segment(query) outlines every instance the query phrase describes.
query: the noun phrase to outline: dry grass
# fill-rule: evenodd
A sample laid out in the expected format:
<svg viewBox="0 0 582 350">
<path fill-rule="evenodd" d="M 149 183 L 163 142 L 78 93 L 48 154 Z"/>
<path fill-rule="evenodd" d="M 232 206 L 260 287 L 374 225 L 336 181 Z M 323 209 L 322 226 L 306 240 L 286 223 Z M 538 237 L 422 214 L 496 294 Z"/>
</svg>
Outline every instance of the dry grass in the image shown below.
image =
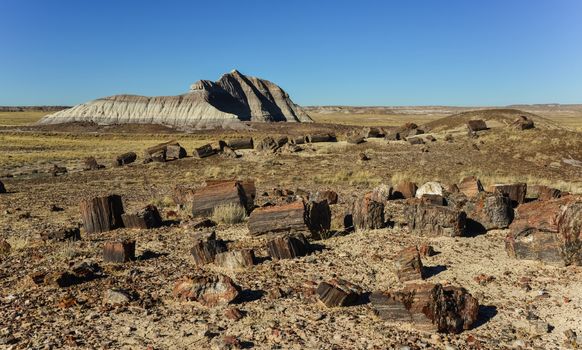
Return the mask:
<svg viewBox="0 0 582 350">
<path fill-rule="evenodd" d="M 313 120 L 319 123 L 341 124 L 346 125 L 371 126 L 399 126 L 408 122 L 413 122 L 420 125 L 446 116 L 445 114 L 392 114 L 369 114 L 331 113 L 312 113 L 309 114 Z"/>
<path fill-rule="evenodd" d="M 382 183 L 382 178 L 371 172 L 367 170 L 360 170 L 356 171 L 346 170 L 340 170 L 340 171 L 327 175 L 316 175 L 312 180 L 317 184 L 339 185 L 343 184 L 367 186 L 367 187 L 376 185 Z"/>
<path fill-rule="evenodd" d="M 15 126 L 30 125 L 35 123 L 39 120 L 44 116 L 54 112 L 34 111 L 27 111 L 25 112 L 0 112 L 0 126 Z"/>
<path fill-rule="evenodd" d="M 246 220 L 247 216 L 245 208 L 239 205 L 230 203 L 231 204 L 222 205 L 214 208 L 212 215 L 212 218 L 215 222 L 227 225 L 231 225 L 240 223 Z"/>
<path fill-rule="evenodd" d="M 23 250 L 29 247 L 30 245 L 30 240 L 28 237 L 24 237 L 12 236 L 6 239 L 6 241 L 10 244 L 11 248 L 11 251 L 18 251 Z"/>
</svg>

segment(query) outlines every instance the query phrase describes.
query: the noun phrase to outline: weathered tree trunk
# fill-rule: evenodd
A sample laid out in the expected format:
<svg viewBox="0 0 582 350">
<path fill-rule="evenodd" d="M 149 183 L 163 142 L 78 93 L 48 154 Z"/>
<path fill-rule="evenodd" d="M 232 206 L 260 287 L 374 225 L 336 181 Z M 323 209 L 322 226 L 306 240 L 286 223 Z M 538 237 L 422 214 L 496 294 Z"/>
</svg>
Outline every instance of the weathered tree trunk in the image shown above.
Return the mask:
<svg viewBox="0 0 582 350">
<path fill-rule="evenodd" d="M 369 192 L 362 197 L 356 200 L 353 207 L 352 213 L 354 226 L 356 230 L 361 230 L 378 229 L 384 227 L 385 223 L 384 216 L 384 204 L 374 200 L 374 192 Z"/>
<path fill-rule="evenodd" d="M 104 246 L 103 253 L 103 258 L 105 262 L 121 263 L 130 261 L 135 259 L 135 240 L 124 240 L 122 241 L 110 242 L 106 242 Z"/>
<path fill-rule="evenodd" d="M 482 230 L 503 229 L 508 228 L 513 219 L 514 215 L 510 199 L 499 193 L 481 192 L 463 206 L 463 210 L 467 213 L 467 228 L 471 230 L 477 230 L 477 233 Z M 471 227 L 476 225 L 478 227 Z"/>
<path fill-rule="evenodd" d="M 194 258 L 196 264 L 200 266 L 208 264 L 214 262 L 216 255 L 223 252 L 227 252 L 227 248 L 224 241 L 210 238 L 212 239 L 197 239 L 191 249 L 191 253 Z"/>
<path fill-rule="evenodd" d="M 470 176 L 463 179 L 462 179 L 458 186 L 458 190 L 464 194 L 468 197 L 473 197 L 477 195 L 479 192 L 485 191 L 479 179 L 474 176 Z"/>
<path fill-rule="evenodd" d="M 288 143 L 288 138 L 284 136 L 276 138 L 270 137 L 265 137 L 259 144 L 255 145 L 255 149 L 259 151 L 275 152 Z"/>
<path fill-rule="evenodd" d="M 90 156 L 92 157 L 87 157 L 84 161 L 84 170 L 88 171 L 93 170 L 97 170 L 105 168 L 105 166 L 100 164 L 99 165 L 97 161 L 94 157 Z"/>
<path fill-rule="evenodd" d="M 465 212 L 442 206 L 421 203 L 419 204 L 413 204 L 409 206 L 407 211 L 408 223 L 411 232 L 422 235 L 443 236 L 463 236 L 466 223 L 466 216 Z"/>
<path fill-rule="evenodd" d="M 198 158 L 203 158 L 211 156 L 215 154 L 216 154 L 216 152 L 209 143 L 205 145 L 194 149 L 194 155 Z"/>
<path fill-rule="evenodd" d="M 158 210 L 154 205 L 149 205 L 136 213 L 132 214 L 122 214 L 123 223 L 126 228 L 147 229 L 162 227 L 162 220 Z"/>
<path fill-rule="evenodd" d="M 217 265 L 231 270 L 242 269 L 255 265 L 255 257 L 253 249 L 243 249 L 241 250 L 237 250 L 224 252 L 216 254 L 214 262 Z"/>
<path fill-rule="evenodd" d="M 254 144 L 252 136 L 247 138 L 234 139 L 223 141 L 222 141 L 224 145 L 228 146 L 229 147 L 234 150 L 247 149 L 252 149 L 254 148 Z"/>
<path fill-rule="evenodd" d="M 311 135 L 308 135 L 306 140 L 310 143 L 329 142 L 335 142 L 336 140 L 335 136 L 331 134 L 315 134 Z"/>
<path fill-rule="evenodd" d="M 211 215 L 214 209 L 219 206 L 232 204 L 247 208 L 249 199 L 246 196 L 243 188 L 239 182 L 235 181 L 224 181 L 220 182 L 210 183 L 205 187 L 196 190 L 192 196 L 192 213 L 194 217 Z"/>
<path fill-rule="evenodd" d="M 419 250 L 415 245 L 410 247 L 406 248 L 397 253 L 396 257 L 394 259 L 394 263 L 396 271 L 396 275 L 401 282 L 423 279 L 424 277 L 424 268 L 420 256 Z"/>
<path fill-rule="evenodd" d="M 467 127 L 470 132 L 475 132 L 483 130 L 487 130 L 488 128 L 484 120 L 471 120 L 466 123 Z"/>
<path fill-rule="evenodd" d="M 293 234 L 291 235 L 280 235 L 271 240 L 267 244 L 267 249 L 269 254 L 272 258 L 277 260 L 284 259 L 291 259 L 309 254 L 311 251 L 311 246 L 303 234 Z"/>
<path fill-rule="evenodd" d="M 134 162 L 137 158 L 137 156 L 135 152 L 127 152 L 129 153 L 125 153 L 118 156 L 117 157 L 115 161 L 115 166 L 121 166 L 129 164 Z"/>
<path fill-rule="evenodd" d="M 144 153 L 146 159 L 151 159 L 155 161 L 164 162 L 170 160 L 180 159 L 186 157 L 187 153 L 185 149 L 177 142 L 175 140 L 163 143 L 147 148 Z"/>
<path fill-rule="evenodd" d="M 317 286 L 316 293 L 319 300 L 327 307 L 334 307 L 351 306 L 357 304 L 363 292 L 360 287 L 347 281 L 340 279 L 333 279 L 326 282 L 322 282 Z"/>
<path fill-rule="evenodd" d="M 509 197 L 515 207 L 516 206 L 525 202 L 526 195 L 527 191 L 527 183 L 516 183 L 514 184 L 497 184 L 493 185 L 488 188 L 488 192 L 496 192 L 500 193 Z"/>
<path fill-rule="evenodd" d="M 287 204 L 260 208 L 256 209 L 251 213 L 248 223 L 249 231 L 251 235 L 259 235 L 267 233 L 288 232 L 298 232 L 310 234 L 316 236 L 330 229 L 331 221 L 331 212 L 327 201 L 303 203 L 301 200 Z"/>
<path fill-rule="evenodd" d="M 415 182 L 405 181 L 400 183 L 394 188 L 393 194 L 393 198 L 396 199 L 404 199 L 413 198 L 416 196 L 416 192 L 418 188 Z"/>
<path fill-rule="evenodd" d="M 371 294 L 370 299 L 372 305 L 380 318 L 387 321 L 404 322 L 410 322 L 418 329 L 431 332 L 458 333 L 471 328 L 478 316 L 479 306 L 478 301 L 463 288 L 449 286 L 444 287 L 439 284 L 423 283 L 421 284 L 407 284 L 402 290 L 390 293 L 376 292 Z"/>
<path fill-rule="evenodd" d="M 106 232 L 118 228 L 123 227 L 122 214 L 124 213 L 122 201 L 121 197 L 118 195 L 111 195 L 103 197 L 97 197 L 89 200 L 85 200 L 80 203 L 80 209 L 85 230 L 88 233 Z"/>
</svg>

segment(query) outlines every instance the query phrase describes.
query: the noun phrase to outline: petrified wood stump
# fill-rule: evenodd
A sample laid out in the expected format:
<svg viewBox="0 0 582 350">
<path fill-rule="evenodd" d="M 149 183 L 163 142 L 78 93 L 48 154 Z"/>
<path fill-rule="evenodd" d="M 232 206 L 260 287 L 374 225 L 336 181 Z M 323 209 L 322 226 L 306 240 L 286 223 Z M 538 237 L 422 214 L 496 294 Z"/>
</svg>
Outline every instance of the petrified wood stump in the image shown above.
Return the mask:
<svg viewBox="0 0 582 350">
<path fill-rule="evenodd" d="M 423 279 L 424 277 L 424 269 L 418 248 L 415 245 L 410 247 L 406 248 L 397 253 L 396 257 L 394 259 L 394 263 L 398 279 L 403 282 L 414 280 Z"/>
<path fill-rule="evenodd" d="M 384 227 L 385 223 L 384 216 L 384 204 L 374 200 L 374 192 L 370 192 L 355 201 L 352 212 L 354 226 L 356 230 L 378 229 Z"/>
<path fill-rule="evenodd" d="M 328 307 L 332 307 L 351 306 L 357 304 L 361 296 L 362 289 L 356 285 L 341 279 L 333 279 L 326 282 L 322 282 L 317 286 L 316 293 L 319 301 Z"/>
<path fill-rule="evenodd" d="M 526 195 L 527 191 L 527 183 L 516 183 L 514 184 L 497 184 L 493 185 L 488 188 L 488 192 L 497 192 L 509 197 L 515 207 L 516 206 L 525 202 Z"/>
<path fill-rule="evenodd" d="M 463 288 L 448 286 L 444 287 L 439 284 L 425 283 L 421 284 L 407 284 L 403 290 L 385 293 L 379 292 L 372 293 L 370 297 L 371 304 L 381 319 L 388 321 L 411 322 L 416 328 L 426 331 L 435 331 L 447 333 L 458 333 L 471 328 L 478 316 L 479 306 L 478 301 Z"/>
<path fill-rule="evenodd" d="M 278 236 L 271 240 L 267 244 L 267 249 L 271 257 L 276 260 L 283 259 L 291 259 L 309 254 L 311 250 L 310 244 L 302 234 L 297 234 L 293 235 L 284 235 Z"/>
<path fill-rule="evenodd" d="M 114 163 L 115 166 L 121 166 L 129 164 L 134 162 L 137 158 L 137 156 L 135 152 L 129 152 L 120 155 L 116 157 L 116 159 Z"/>
<path fill-rule="evenodd" d="M 160 214 L 157 208 L 153 205 L 148 205 L 136 213 L 130 214 L 122 214 L 123 223 L 126 228 L 146 229 L 162 227 L 162 220 Z"/>
<path fill-rule="evenodd" d="M 255 257 L 253 249 L 243 249 L 241 250 L 228 251 L 216 254 L 214 261 L 216 265 L 229 269 L 235 270 L 238 269 L 242 269 L 253 266 L 255 263 Z"/>
<path fill-rule="evenodd" d="M 215 207 L 232 204 L 247 208 L 250 203 L 240 182 L 236 181 L 222 181 L 220 182 L 208 183 L 207 186 L 196 190 L 192 195 L 192 214 L 194 217 L 211 215 Z"/>
<path fill-rule="evenodd" d="M 118 228 L 123 227 L 122 214 L 124 213 L 122 201 L 121 197 L 118 195 L 111 195 L 103 197 L 98 197 L 91 199 L 82 201 L 80 204 L 80 209 L 84 227 L 87 233 L 106 232 Z"/>
<path fill-rule="evenodd" d="M 331 212 L 327 201 L 315 202 L 310 202 L 296 201 L 291 203 L 254 209 L 249 218 L 248 225 L 250 235 L 259 235 L 268 233 L 287 232 L 299 232 L 316 236 L 330 229 L 331 221 Z"/>
<path fill-rule="evenodd" d="M 465 212 L 451 208 L 443 206 L 420 203 L 421 204 L 411 204 L 407 209 L 408 226 L 412 232 L 421 235 L 444 236 L 463 236 L 466 222 L 466 216 Z"/>
<path fill-rule="evenodd" d="M 204 158 L 216 154 L 216 152 L 209 143 L 205 145 L 198 148 L 195 148 L 193 153 L 195 157 L 200 158 Z"/>
<path fill-rule="evenodd" d="M 211 237 L 212 238 L 206 239 L 197 239 L 191 249 L 191 253 L 194 258 L 196 264 L 200 266 L 214 262 L 216 255 L 223 252 L 227 251 L 226 245 L 224 241 L 215 239 Z"/>
<path fill-rule="evenodd" d="M 135 240 L 122 240 L 124 241 L 106 242 L 103 251 L 103 258 L 105 262 L 121 263 L 130 261 L 135 259 Z"/>
</svg>

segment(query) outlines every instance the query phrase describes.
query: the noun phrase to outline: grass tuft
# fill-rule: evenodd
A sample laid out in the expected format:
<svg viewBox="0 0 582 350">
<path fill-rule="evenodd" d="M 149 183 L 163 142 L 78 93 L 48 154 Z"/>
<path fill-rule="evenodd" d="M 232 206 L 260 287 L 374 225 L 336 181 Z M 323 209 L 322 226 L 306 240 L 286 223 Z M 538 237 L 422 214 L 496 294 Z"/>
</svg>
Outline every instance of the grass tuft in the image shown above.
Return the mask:
<svg viewBox="0 0 582 350">
<path fill-rule="evenodd" d="M 212 220 L 219 223 L 228 225 L 237 224 L 242 222 L 246 220 L 247 216 L 245 208 L 239 205 L 230 203 L 232 204 L 222 205 L 214 208 L 212 216 Z"/>
</svg>

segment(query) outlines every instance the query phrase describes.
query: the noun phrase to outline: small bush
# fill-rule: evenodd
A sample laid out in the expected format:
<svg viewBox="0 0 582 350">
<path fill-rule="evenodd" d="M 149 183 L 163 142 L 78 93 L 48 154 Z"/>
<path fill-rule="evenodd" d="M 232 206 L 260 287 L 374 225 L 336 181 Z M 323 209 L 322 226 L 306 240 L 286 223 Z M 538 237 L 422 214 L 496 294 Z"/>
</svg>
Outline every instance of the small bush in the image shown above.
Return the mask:
<svg viewBox="0 0 582 350">
<path fill-rule="evenodd" d="M 235 204 L 228 204 L 226 205 L 222 205 L 214 208 L 212 216 L 213 221 L 224 224 L 235 224 L 243 222 L 247 217 L 245 208 L 239 205 Z"/>
</svg>

